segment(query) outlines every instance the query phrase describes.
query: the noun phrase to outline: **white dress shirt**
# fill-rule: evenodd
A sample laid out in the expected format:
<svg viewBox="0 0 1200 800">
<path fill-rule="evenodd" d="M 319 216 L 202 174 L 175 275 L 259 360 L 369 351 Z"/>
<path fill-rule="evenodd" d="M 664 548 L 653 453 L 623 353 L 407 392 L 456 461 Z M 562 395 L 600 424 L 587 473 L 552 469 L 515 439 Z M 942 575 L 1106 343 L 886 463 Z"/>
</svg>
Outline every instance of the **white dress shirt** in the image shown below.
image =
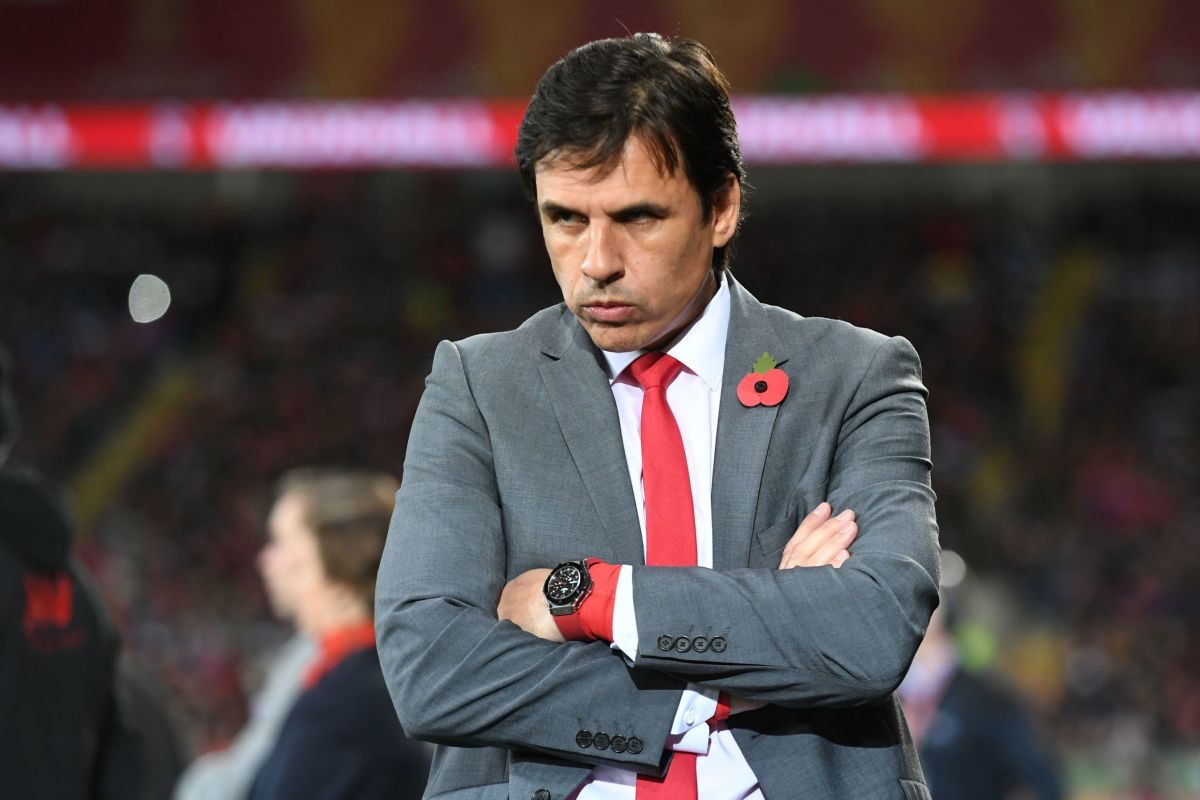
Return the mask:
<svg viewBox="0 0 1200 800">
<path fill-rule="evenodd" d="M 726 343 L 730 311 L 730 294 L 725 279 L 701 315 L 665 350 L 685 367 L 667 389 L 667 401 L 678 424 L 687 460 L 694 508 L 698 566 L 712 568 L 711 486 Z M 718 691 L 687 684 L 667 742 L 668 749 L 695 753 L 699 800 L 764 800 L 757 779 L 724 721 L 710 731 L 707 721 L 716 712 Z M 643 389 L 623 370 L 644 351 L 615 353 L 604 351 L 619 417 L 622 437 L 645 548 L 645 496 L 643 487 L 640 424 Z M 632 661 L 636 658 L 638 640 L 630 566 L 621 568 L 614 601 L 613 646 Z M 636 775 L 632 770 L 609 766 L 596 767 L 574 795 L 580 800 L 634 800 Z M 733 713 L 762 705 L 733 700 Z"/>
</svg>

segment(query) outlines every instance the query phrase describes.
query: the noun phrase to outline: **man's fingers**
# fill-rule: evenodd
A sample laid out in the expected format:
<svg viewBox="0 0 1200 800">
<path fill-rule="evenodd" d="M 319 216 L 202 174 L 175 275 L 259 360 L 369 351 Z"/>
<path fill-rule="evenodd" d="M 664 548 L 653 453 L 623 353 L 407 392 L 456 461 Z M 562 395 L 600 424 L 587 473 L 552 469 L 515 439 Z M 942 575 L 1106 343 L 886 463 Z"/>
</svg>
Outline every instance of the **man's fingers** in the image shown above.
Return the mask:
<svg viewBox="0 0 1200 800">
<path fill-rule="evenodd" d="M 826 539 L 822 545 L 813 555 L 810 559 L 809 566 L 821 566 L 833 563 L 834 559 L 840 551 L 846 550 L 856 537 L 858 530 L 856 523 L 852 522 L 846 522 L 834 533 Z"/>
<path fill-rule="evenodd" d="M 832 511 L 830 504 L 823 501 L 801 521 L 799 526 L 785 546 L 781 559 L 780 568 L 783 568 L 785 562 L 793 555 L 793 551 L 805 541 L 819 526 L 827 520 Z"/>
<path fill-rule="evenodd" d="M 516 590 L 514 587 L 514 581 L 510 581 L 503 589 L 498 603 L 497 612 L 497 618 L 500 620 L 513 620 L 515 615 L 514 601 L 515 601 Z"/>
<path fill-rule="evenodd" d="M 850 555 L 847 550 L 841 550 L 834 558 L 831 564 L 834 568 L 839 568 L 849 559 Z"/>
<path fill-rule="evenodd" d="M 832 510 L 828 503 L 823 502 L 806 517 L 786 545 L 782 553 L 779 569 L 801 566 L 822 566 L 831 564 L 839 551 L 845 550 L 857 535 L 856 515 L 852 509 L 846 509 L 834 517 L 828 517 Z"/>
<path fill-rule="evenodd" d="M 785 555 L 790 558 L 811 559 L 818 549 L 829 539 L 837 534 L 845 523 L 855 520 L 854 510 L 846 509 L 835 518 L 828 518 L 832 510 L 828 503 L 822 503 L 813 513 L 806 517 L 785 547 Z"/>
<path fill-rule="evenodd" d="M 780 568 L 784 568 L 797 559 L 805 559 L 809 557 L 813 548 L 817 546 L 814 537 L 820 526 L 826 522 L 833 511 L 827 502 L 822 502 L 802 520 L 799 526 L 787 542 L 781 555 Z"/>
<path fill-rule="evenodd" d="M 828 520 L 832 512 L 831 506 L 826 502 L 822 502 L 803 519 L 789 541 L 789 546 L 802 541 Z"/>
</svg>

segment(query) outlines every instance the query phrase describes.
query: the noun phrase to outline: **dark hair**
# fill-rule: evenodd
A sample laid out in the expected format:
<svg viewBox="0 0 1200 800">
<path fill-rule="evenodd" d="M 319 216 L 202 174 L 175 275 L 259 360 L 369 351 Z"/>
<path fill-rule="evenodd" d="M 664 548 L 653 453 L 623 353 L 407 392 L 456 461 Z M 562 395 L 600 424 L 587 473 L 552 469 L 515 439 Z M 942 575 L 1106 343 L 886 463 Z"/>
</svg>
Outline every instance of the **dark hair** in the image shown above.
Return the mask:
<svg viewBox="0 0 1200 800">
<path fill-rule="evenodd" d="M 304 523 L 313 533 L 326 577 L 333 582 L 344 584 L 354 591 L 370 613 L 372 612 L 376 579 L 394 505 L 394 495 L 399 486 L 395 478 L 385 473 L 337 467 L 303 467 L 289 471 L 278 481 L 277 494 L 280 498 L 294 492 L 305 498 Z"/>
<path fill-rule="evenodd" d="M 680 166 L 699 195 L 705 221 L 732 174 L 745 189 L 745 176 L 734 118 L 729 101 L 729 85 L 710 53 L 701 43 L 684 39 L 669 40 L 654 33 L 639 33 L 632 36 L 595 41 L 576 48 L 549 68 L 540 80 L 520 124 L 515 156 L 526 192 L 531 199 L 536 197 L 535 168 L 544 158 L 567 154 L 578 169 L 617 165 L 628 137 L 640 135 L 660 172 L 673 175 Z M 734 242 L 733 238 L 723 247 L 713 249 L 713 268 L 717 272 L 729 265 Z"/>
</svg>

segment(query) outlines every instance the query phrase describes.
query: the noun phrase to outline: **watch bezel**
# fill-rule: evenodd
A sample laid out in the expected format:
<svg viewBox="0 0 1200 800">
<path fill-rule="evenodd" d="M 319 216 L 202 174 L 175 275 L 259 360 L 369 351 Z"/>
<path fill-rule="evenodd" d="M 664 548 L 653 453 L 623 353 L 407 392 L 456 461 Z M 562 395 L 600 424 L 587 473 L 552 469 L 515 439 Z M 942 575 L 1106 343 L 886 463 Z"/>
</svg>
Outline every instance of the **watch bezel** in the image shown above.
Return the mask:
<svg viewBox="0 0 1200 800">
<path fill-rule="evenodd" d="M 592 591 L 593 585 L 587 559 L 577 559 L 563 562 L 556 566 L 547 577 L 543 585 L 543 594 L 546 599 L 550 613 L 554 616 L 563 616 L 576 613 L 583 602 Z M 559 571 L 571 567 L 578 569 L 580 576 L 579 586 L 567 597 L 560 600 L 553 599 L 550 594 L 550 586 Z"/>
</svg>

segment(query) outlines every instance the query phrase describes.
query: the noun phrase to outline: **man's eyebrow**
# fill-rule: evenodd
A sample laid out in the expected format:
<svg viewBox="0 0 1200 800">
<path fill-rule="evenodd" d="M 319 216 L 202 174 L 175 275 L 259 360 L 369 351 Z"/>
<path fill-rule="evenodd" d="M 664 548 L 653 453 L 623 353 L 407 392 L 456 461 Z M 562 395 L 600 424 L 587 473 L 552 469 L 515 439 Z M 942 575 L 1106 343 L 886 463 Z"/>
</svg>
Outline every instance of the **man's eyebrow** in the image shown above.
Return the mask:
<svg viewBox="0 0 1200 800">
<path fill-rule="evenodd" d="M 642 216 L 649 216 L 663 218 L 669 215 L 668 206 L 650 201 L 642 201 L 621 208 L 611 213 L 610 217 L 620 222 L 627 221 Z M 547 199 L 539 207 L 542 214 L 550 217 L 573 216 L 586 216 L 581 212 Z"/>
<path fill-rule="evenodd" d="M 667 206 L 649 201 L 644 201 L 621 208 L 611 214 L 612 218 L 620 221 L 624 221 L 643 216 L 662 218 L 668 216 L 668 210 Z"/>
<path fill-rule="evenodd" d="M 548 216 L 566 216 L 570 215 L 583 216 L 582 213 L 553 201 L 544 201 L 539 207 L 542 214 Z"/>
</svg>

